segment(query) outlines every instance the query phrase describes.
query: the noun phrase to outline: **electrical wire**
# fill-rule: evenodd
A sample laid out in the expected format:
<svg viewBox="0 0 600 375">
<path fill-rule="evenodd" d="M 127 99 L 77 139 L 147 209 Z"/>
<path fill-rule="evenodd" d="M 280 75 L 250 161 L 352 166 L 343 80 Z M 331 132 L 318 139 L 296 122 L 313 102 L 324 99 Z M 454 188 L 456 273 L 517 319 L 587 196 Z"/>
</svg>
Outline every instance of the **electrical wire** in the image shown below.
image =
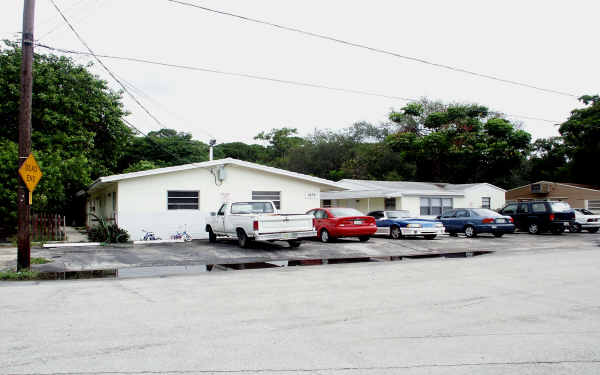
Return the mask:
<svg viewBox="0 0 600 375">
<path fill-rule="evenodd" d="M 278 83 L 315 88 L 355 94 L 380 97 L 408 102 L 418 101 L 418 99 L 371 92 L 367 91 L 343 88 L 285 79 L 282 79 L 245 73 L 231 72 L 208 68 L 174 64 L 144 59 L 109 55 L 95 55 L 103 58 L 147 64 L 179 69 L 191 70 L 245 78 L 260 80 L 264 80 Z M 90 53 L 82 51 L 77 51 L 61 48 L 54 47 L 40 43 L 36 43 L 37 46 L 53 51 L 69 54 L 80 55 L 90 55 Z M 560 121 L 528 116 L 514 115 L 506 114 L 508 116 L 551 123 L 560 123 Z"/>
<path fill-rule="evenodd" d="M 211 8 L 188 2 L 179 0 L 166 0 L 172 3 L 195 8 L 211 13 L 233 17 L 245 21 L 264 25 L 291 32 L 299 33 L 305 35 L 338 43 L 348 46 L 359 48 L 373 52 L 383 54 L 410 61 L 425 64 L 439 68 L 487 79 L 532 89 L 548 93 L 577 98 L 577 95 L 562 91 L 541 87 L 526 83 L 477 72 L 449 65 L 438 63 L 421 58 L 405 55 L 395 52 L 355 42 L 349 41 L 326 35 L 304 30 L 267 21 Z"/>
</svg>

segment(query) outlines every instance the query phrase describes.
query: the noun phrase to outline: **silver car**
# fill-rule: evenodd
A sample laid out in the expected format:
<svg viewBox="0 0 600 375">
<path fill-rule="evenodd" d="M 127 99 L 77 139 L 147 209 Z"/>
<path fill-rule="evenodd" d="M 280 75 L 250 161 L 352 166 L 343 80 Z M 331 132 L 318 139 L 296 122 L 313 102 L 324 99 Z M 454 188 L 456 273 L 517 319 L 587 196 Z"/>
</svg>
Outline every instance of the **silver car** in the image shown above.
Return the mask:
<svg viewBox="0 0 600 375">
<path fill-rule="evenodd" d="M 575 213 L 575 221 L 569 228 L 570 232 L 578 233 L 586 230 L 591 233 L 597 233 L 600 227 L 600 215 L 597 215 L 590 211 L 586 209 L 576 208 L 578 209 L 574 209 Z"/>
</svg>

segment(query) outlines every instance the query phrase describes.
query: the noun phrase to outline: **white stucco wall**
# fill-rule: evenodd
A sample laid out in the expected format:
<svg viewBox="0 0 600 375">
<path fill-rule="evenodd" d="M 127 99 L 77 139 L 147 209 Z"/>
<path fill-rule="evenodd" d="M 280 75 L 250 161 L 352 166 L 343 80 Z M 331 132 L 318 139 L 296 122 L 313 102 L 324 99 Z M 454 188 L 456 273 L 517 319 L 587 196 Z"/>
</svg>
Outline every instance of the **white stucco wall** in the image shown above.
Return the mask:
<svg viewBox="0 0 600 375">
<path fill-rule="evenodd" d="M 505 191 L 485 184 L 481 184 L 473 188 L 466 190 L 464 200 L 460 207 L 471 208 L 481 208 L 482 202 L 482 197 L 487 197 L 491 198 L 490 205 L 491 210 L 495 210 L 503 207 L 505 203 Z"/>
<path fill-rule="evenodd" d="M 205 231 L 206 218 L 210 212 L 215 212 L 224 201 L 246 201 L 252 199 L 252 191 L 281 191 L 281 213 L 302 213 L 319 206 L 320 185 L 302 180 L 232 165 L 225 166 L 226 178 L 221 186 L 216 186 L 214 178 L 209 169 L 201 168 L 143 177 L 120 181 L 118 188 L 118 224 L 128 230 L 132 239 L 140 239 L 143 235 L 142 229 L 155 232 L 165 240 L 177 231 L 187 230 L 194 238 L 207 238 Z M 168 190 L 182 190 L 199 191 L 199 210 L 167 210 L 167 194 Z"/>
</svg>

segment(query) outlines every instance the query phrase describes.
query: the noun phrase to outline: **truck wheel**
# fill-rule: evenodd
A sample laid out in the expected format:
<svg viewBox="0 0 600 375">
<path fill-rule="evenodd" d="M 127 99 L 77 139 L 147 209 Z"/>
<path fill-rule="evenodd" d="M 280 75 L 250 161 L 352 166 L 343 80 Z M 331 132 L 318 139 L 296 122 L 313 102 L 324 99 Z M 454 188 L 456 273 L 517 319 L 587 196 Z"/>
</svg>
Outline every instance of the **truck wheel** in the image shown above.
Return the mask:
<svg viewBox="0 0 600 375">
<path fill-rule="evenodd" d="M 249 245 L 251 241 L 252 240 L 248 237 L 243 229 L 238 229 L 237 232 L 238 241 L 238 245 L 242 248 L 247 248 Z"/>
<path fill-rule="evenodd" d="M 322 229 L 319 236 L 320 240 L 324 243 L 331 242 L 332 239 L 331 238 L 329 235 L 328 231 L 324 229 Z"/>
<path fill-rule="evenodd" d="M 392 226 L 390 229 L 390 237 L 393 239 L 397 239 L 395 240 L 402 238 L 402 234 L 400 228 L 397 226 Z"/>
<path fill-rule="evenodd" d="M 301 241 L 297 240 L 289 240 L 288 243 L 289 244 L 291 248 L 297 248 L 301 245 Z"/>
<path fill-rule="evenodd" d="M 217 235 L 212 231 L 212 228 L 209 228 L 209 242 L 212 243 L 216 243 L 217 239 Z"/>
<path fill-rule="evenodd" d="M 538 234 L 540 233 L 540 229 L 537 223 L 530 223 L 528 227 L 528 233 L 531 234 Z"/>
<path fill-rule="evenodd" d="M 477 234 L 474 227 L 470 225 L 469 225 L 465 227 L 465 236 L 468 238 L 472 238 L 477 236 Z"/>
<path fill-rule="evenodd" d="M 582 228 L 580 224 L 579 223 L 575 223 L 569 227 L 569 231 L 573 233 L 578 233 L 582 232 Z"/>
<path fill-rule="evenodd" d="M 359 241 L 361 242 L 365 242 L 369 241 L 370 237 L 371 236 L 359 236 Z"/>
</svg>

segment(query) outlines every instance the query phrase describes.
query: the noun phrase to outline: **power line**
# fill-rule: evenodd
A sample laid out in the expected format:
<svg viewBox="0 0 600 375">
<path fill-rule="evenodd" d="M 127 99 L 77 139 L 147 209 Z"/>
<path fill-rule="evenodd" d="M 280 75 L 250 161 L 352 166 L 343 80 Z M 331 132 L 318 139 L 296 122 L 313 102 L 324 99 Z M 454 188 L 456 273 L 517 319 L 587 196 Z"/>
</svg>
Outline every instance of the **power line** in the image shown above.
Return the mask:
<svg viewBox="0 0 600 375">
<path fill-rule="evenodd" d="M 166 128 L 166 126 L 145 107 L 127 88 L 104 63 L 93 51 L 69 21 L 54 0 L 50 0 L 60 15 L 68 26 L 73 32 L 78 39 L 85 47 L 94 58 L 104 69 L 121 87 L 148 115 L 150 117 L 162 128 Z M 141 132 L 140 130 L 134 127 L 135 131 Z"/>
<path fill-rule="evenodd" d="M 283 79 L 259 75 L 227 71 L 209 68 L 175 64 L 168 63 L 137 58 L 106 55 L 95 55 L 103 58 L 126 61 L 162 66 L 187 70 L 198 71 L 245 78 L 268 81 L 285 84 L 315 88 L 324 89 L 341 92 L 363 95 L 380 97 L 397 100 L 412 101 L 416 99 L 377 93 L 368 91 L 343 88 L 307 82 Z M 70 54 L 90 55 L 90 53 L 53 47 L 44 44 L 38 43 L 36 45 L 47 49 Z"/>
<path fill-rule="evenodd" d="M 371 51 L 372 52 L 389 55 L 402 59 L 420 63 L 440 68 L 470 75 L 478 77 L 501 82 L 545 92 L 571 97 L 577 98 L 577 95 L 562 91 L 545 88 L 522 82 L 503 78 L 487 74 L 480 73 L 449 65 L 438 63 L 420 58 L 400 54 L 392 51 L 374 47 L 359 43 L 340 39 L 327 35 L 315 33 L 297 28 L 274 23 L 267 21 L 207 7 L 196 4 L 178 0 L 166 0 L 172 3 L 199 9 L 216 14 L 228 16 L 240 19 L 249 22 L 256 23 L 276 28 L 338 43 Z"/>
<path fill-rule="evenodd" d="M 147 64 L 194 71 L 198 71 L 238 77 L 274 82 L 278 83 L 329 90 L 354 94 L 380 97 L 408 102 L 418 101 L 418 99 L 377 93 L 367 91 L 343 88 L 336 87 L 318 84 L 270 77 L 244 73 L 226 71 L 208 68 L 168 63 L 138 58 L 107 55 L 95 55 L 103 58 Z M 68 54 L 83 55 L 91 55 L 90 53 L 82 51 L 77 51 L 49 46 L 41 43 L 36 43 L 37 46 L 54 51 Z M 516 115 L 506 115 L 508 116 L 551 123 L 559 123 L 560 121 L 556 120 L 552 120 L 535 117 Z"/>
</svg>

